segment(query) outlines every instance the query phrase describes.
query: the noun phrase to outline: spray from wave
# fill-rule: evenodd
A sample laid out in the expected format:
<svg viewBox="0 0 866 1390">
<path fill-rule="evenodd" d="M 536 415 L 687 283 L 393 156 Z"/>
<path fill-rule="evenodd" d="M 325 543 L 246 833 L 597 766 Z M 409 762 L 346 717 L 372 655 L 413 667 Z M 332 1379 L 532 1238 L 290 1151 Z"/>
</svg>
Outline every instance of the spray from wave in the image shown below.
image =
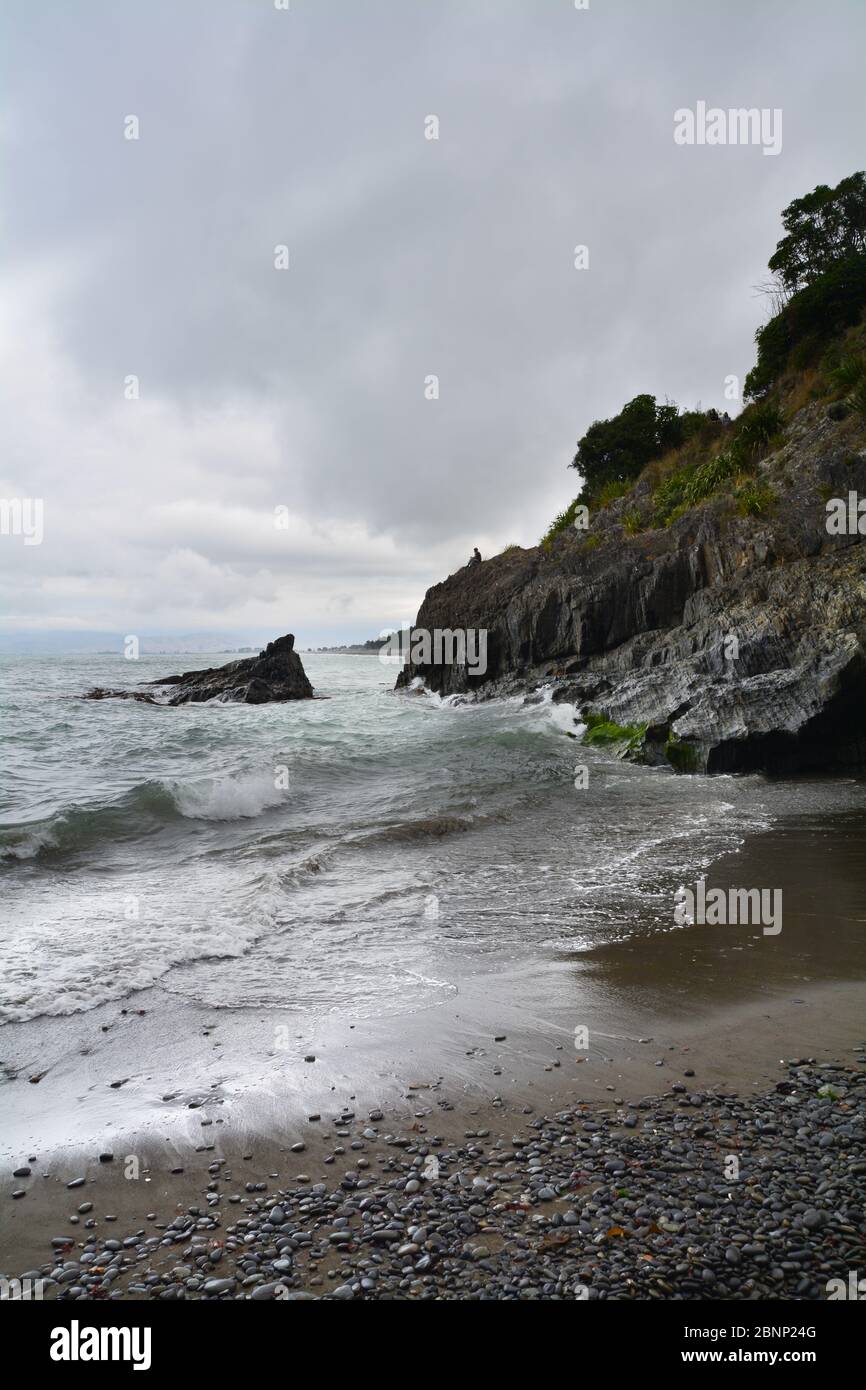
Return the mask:
<svg viewBox="0 0 866 1390">
<path fill-rule="evenodd" d="M 169 784 L 169 789 L 179 813 L 186 818 L 224 821 L 255 817 L 267 810 L 282 804 L 288 797 L 287 791 L 276 787 L 274 773 L 266 772 L 207 779 L 195 784 Z"/>
</svg>

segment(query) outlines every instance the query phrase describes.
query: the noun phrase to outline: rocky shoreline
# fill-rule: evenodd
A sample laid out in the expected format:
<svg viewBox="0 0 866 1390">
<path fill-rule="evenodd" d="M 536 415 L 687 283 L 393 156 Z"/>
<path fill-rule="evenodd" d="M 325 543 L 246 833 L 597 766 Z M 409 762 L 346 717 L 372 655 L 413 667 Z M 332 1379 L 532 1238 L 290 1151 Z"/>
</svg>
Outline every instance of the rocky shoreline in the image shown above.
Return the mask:
<svg viewBox="0 0 866 1390">
<path fill-rule="evenodd" d="M 431 691 L 473 700 L 529 693 L 554 683 L 559 697 L 605 721 L 623 757 L 670 764 L 677 772 L 846 772 L 866 766 L 862 712 L 866 683 L 866 553 L 860 532 L 829 534 L 827 499 L 866 494 L 866 452 L 862 419 L 813 402 L 794 413 L 780 441 L 757 463 L 757 479 L 779 501 L 761 515 L 740 515 L 728 497 L 714 496 L 662 525 L 633 533 L 629 528 L 638 509 L 648 506 L 651 481 L 641 478 L 627 495 L 592 513 L 590 532 L 564 531 L 546 547 L 512 548 L 477 565 L 465 567 L 428 591 L 416 619 L 419 631 L 486 631 L 487 668 L 477 674 L 465 665 L 409 664 L 397 679 L 401 689 L 420 677 Z"/>
<path fill-rule="evenodd" d="M 609 1105 L 575 1102 L 543 1116 L 527 1105 L 517 1125 L 507 1128 L 494 1100 L 479 1126 L 447 1138 L 450 1102 L 435 1092 L 401 1128 L 380 1109 L 309 1116 L 324 1145 L 312 1163 L 304 1140 L 282 1150 L 293 1176 L 245 1177 L 255 1161 L 254 1145 L 230 1160 L 216 1156 L 214 1143 L 199 1146 L 208 1168 L 186 1209 L 156 1200 L 145 1224 L 131 1230 L 119 1224 L 100 1194 L 100 1181 L 120 1160 L 105 1152 L 96 1178 L 69 1180 L 70 1229 L 45 1241 L 52 1257 L 18 1277 L 44 1280 L 44 1298 L 81 1302 L 97 1299 L 222 1300 L 825 1300 L 866 1262 L 862 1228 L 866 1176 L 866 1051 L 860 1046 L 847 1061 L 788 1060 L 775 1087 L 747 1098 L 725 1087 L 698 1091 L 688 1067 L 663 1096 L 612 1096 Z"/>
</svg>

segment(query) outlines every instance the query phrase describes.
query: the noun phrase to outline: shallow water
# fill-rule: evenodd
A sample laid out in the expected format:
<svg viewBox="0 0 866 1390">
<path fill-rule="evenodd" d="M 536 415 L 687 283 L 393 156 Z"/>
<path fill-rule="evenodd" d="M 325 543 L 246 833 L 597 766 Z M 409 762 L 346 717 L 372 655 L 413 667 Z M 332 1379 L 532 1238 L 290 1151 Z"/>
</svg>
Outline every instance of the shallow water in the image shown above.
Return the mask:
<svg viewBox="0 0 866 1390">
<path fill-rule="evenodd" d="M 161 708 L 130 701 L 83 701 L 73 698 L 93 685 L 125 686 L 232 658 L 195 656 L 145 657 L 135 664 L 114 656 L 2 659 L 3 793 L 0 858 L 5 910 L 0 952 L 0 1018 L 9 1021 L 87 1009 L 151 984 L 210 1006 L 278 1005 L 301 1017 L 385 1015 L 426 1006 L 459 989 L 461 981 L 531 962 L 566 961 L 617 943 L 658 940 L 685 929 L 674 925 L 675 889 L 764 831 L 778 844 L 808 821 L 832 837 L 834 823 L 863 845 L 864 783 L 858 780 L 771 782 L 759 777 L 682 777 L 617 762 L 566 737 L 575 720 L 567 707 L 507 701 L 462 707 L 425 695 L 393 693 L 395 670 L 374 657 L 302 656 L 319 701 L 255 707 L 219 704 Z M 577 762 L 590 769 L 586 789 L 573 786 Z"/>
</svg>

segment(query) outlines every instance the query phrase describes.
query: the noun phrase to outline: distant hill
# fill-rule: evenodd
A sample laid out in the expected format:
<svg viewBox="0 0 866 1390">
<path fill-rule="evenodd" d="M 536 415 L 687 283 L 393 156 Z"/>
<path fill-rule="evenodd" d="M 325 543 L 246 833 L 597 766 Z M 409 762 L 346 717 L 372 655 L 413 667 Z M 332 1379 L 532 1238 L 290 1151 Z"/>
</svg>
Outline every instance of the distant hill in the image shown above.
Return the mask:
<svg viewBox="0 0 866 1390">
<path fill-rule="evenodd" d="M 319 654 L 352 654 L 377 655 L 387 638 L 378 636 L 363 643 L 313 648 L 308 648 L 304 651 Z"/>
</svg>

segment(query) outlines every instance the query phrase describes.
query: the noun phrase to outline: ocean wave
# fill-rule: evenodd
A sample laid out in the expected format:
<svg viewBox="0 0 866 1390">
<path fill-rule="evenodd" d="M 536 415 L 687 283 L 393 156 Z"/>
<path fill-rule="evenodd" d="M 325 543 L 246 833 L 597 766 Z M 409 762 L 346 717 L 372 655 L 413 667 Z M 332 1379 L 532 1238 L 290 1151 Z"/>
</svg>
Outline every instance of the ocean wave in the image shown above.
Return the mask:
<svg viewBox="0 0 866 1390">
<path fill-rule="evenodd" d="M 272 770 L 264 772 L 206 778 L 191 782 L 149 781 L 132 788 L 113 801 L 88 804 L 74 803 L 42 820 L 0 826 L 0 859 L 23 861 L 82 850 L 120 839 L 136 838 L 180 818 L 225 821 L 255 817 L 285 801 L 287 793 L 275 788 Z"/>
<path fill-rule="evenodd" d="M 576 705 L 565 701 L 556 703 L 551 700 L 543 705 L 546 714 L 555 729 L 579 739 L 586 730 L 586 725 L 581 719 Z"/>
<path fill-rule="evenodd" d="M 461 834 L 490 825 L 507 823 L 512 817 L 507 811 L 482 812 L 466 810 L 455 810 L 408 819 L 358 827 L 347 831 L 337 838 L 325 839 L 295 862 L 277 872 L 277 881 L 284 891 L 309 886 L 312 881 L 331 870 L 338 870 L 347 856 L 364 855 L 391 847 L 408 846 Z M 383 902 L 392 897 L 406 898 L 423 890 L 417 883 L 412 886 L 405 885 L 382 892 L 370 892 L 366 898 L 367 905 Z M 282 834 L 278 841 L 285 851 L 286 839 Z"/>
<path fill-rule="evenodd" d="M 146 782 L 130 790 L 114 801 L 106 803 L 72 804 L 44 820 L 0 826 L 0 856 L 10 859 L 27 860 L 44 855 L 65 853 L 128 835 L 137 835 L 149 824 L 169 820 L 177 814 L 172 794 L 161 782 Z"/>
<path fill-rule="evenodd" d="M 349 831 L 340 838 L 321 846 L 278 874 L 278 881 L 285 888 L 296 887 L 332 868 L 342 855 L 351 851 L 360 852 L 427 839 L 435 839 L 466 832 L 479 825 L 506 821 L 506 814 L 481 814 L 469 812 L 452 812 L 435 814 Z M 407 889 L 401 888 L 398 894 L 405 896 Z"/>
</svg>

